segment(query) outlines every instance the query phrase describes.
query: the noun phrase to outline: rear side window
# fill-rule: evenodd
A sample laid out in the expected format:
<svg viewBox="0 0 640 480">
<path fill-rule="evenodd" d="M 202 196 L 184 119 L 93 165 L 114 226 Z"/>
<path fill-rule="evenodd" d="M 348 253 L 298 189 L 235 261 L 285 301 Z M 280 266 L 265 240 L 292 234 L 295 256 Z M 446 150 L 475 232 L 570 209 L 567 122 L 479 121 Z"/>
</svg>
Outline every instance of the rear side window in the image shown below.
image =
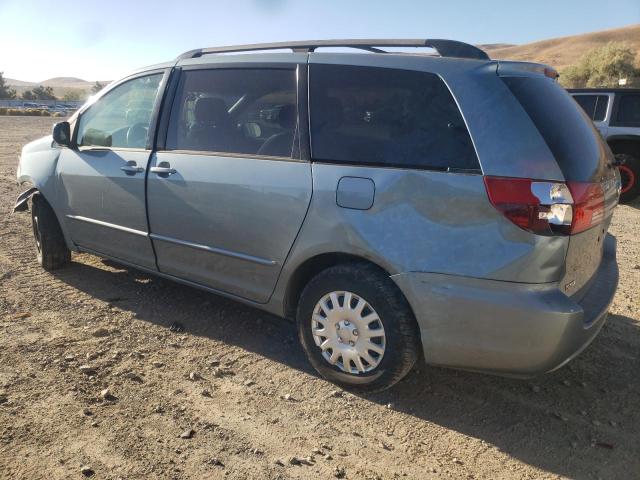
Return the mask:
<svg viewBox="0 0 640 480">
<path fill-rule="evenodd" d="M 636 127 L 640 126 L 640 94 L 622 94 L 618 105 L 618 109 L 616 117 L 616 126 L 627 126 Z"/>
<path fill-rule="evenodd" d="M 273 156 L 290 158 L 293 154 L 294 140 L 298 124 L 296 71 L 292 69 L 211 69 L 185 71 L 182 75 L 171 112 L 166 144 L 167 150 L 185 150 L 236 154 Z"/>
<path fill-rule="evenodd" d="M 591 120 L 566 91 L 556 83 L 545 77 L 502 77 L 503 80 L 528 114 L 547 144 L 567 180 L 578 181 L 590 181 L 600 174 L 604 168 L 605 152 L 603 143 Z"/>
<path fill-rule="evenodd" d="M 479 171 L 479 164 L 468 132 L 457 105 L 443 81 L 436 74 L 384 68 L 312 64 L 310 68 L 311 147 L 313 160 L 356 164 L 389 166 L 396 167 Z"/>
<path fill-rule="evenodd" d="M 609 96 L 605 95 L 575 95 L 574 98 L 578 104 L 582 107 L 586 114 L 594 121 L 602 121 L 605 119 Z"/>
</svg>

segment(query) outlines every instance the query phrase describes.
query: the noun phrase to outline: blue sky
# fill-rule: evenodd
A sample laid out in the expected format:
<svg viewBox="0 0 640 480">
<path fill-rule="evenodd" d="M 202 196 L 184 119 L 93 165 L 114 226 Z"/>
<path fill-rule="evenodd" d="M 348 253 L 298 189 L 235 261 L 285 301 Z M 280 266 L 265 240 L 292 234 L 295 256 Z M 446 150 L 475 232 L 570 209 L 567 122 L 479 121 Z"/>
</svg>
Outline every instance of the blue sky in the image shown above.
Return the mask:
<svg viewBox="0 0 640 480">
<path fill-rule="evenodd" d="M 57 76 L 74 76 L 90 80 L 114 79 L 135 68 L 171 59 L 183 51 L 198 47 L 271 41 L 336 38 L 449 38 L 475 43 L 522 43 L 640 23 L 640 0 L 617 0 L 613 2 L 598 0 L 491 0 L 477 1 L 387 0 L 318 0 L 310 2 L 288 0 L 182 1 L 168 2 L 141 0 L 112 0 L 72 2 L 29 0 L 0 0 L 0 69 L 8 77 L 32 81 L 38 81 Z"/>
</svg>

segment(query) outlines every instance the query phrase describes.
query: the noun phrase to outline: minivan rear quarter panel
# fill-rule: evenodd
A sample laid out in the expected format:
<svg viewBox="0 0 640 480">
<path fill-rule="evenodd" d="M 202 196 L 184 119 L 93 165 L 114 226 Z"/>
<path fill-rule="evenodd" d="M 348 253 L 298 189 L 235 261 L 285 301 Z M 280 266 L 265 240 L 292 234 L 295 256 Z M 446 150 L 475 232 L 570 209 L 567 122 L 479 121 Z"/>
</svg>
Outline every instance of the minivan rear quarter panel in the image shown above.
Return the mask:
<svg viewBox="0 0 640 480">
<path fill-rule="evenodd" d="M 557 281 L 561 276 L 567 241 L 565 237 L 547 237 L 532 235 L 516 227 L 495 210 L 488 200 L 482 176 L 478 175 L 402 169 L 317 163 L 313 164 L 313 195 L 309 211 L 285 268 L 290 272 L 307 259 L 324 253 L 339 252 L 357 255 L 375 262 L 391 274 L 412 271 L 433 272 L 464 276 L 530 283 Z M 357 177 L 371 179 L 376 187 L 373 205 L 367 210 L 343 208 L 336 203 L 336 191 L 340 178 Z"/>
</svg>

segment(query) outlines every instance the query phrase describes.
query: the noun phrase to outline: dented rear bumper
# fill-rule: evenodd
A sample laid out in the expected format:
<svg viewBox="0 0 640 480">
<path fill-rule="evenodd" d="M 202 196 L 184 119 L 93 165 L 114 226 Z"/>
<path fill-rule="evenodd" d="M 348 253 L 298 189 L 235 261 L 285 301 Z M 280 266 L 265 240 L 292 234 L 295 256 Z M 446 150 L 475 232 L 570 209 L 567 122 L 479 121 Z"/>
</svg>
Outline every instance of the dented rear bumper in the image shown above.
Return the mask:
<svg viewBox="0 0 640 480">
<path fill-rule="evenodd" d="M 609 234 L 605 241 L 601 263 L 590 281 L 577 295 L 566 296 L 558 283 L 540 284 L 524 284 L 424 273 L 410 273 L 395 275 L 391 277 L 405 294 L 414 311 L 420 328 L 425 360 L 432 364 L 513 376 L 529 377 L 559 368 L 580 353 L 594 338 L 604 323 L 618 283 L 618 267 L 616 261 L 616 240 Z"/>
</svg>

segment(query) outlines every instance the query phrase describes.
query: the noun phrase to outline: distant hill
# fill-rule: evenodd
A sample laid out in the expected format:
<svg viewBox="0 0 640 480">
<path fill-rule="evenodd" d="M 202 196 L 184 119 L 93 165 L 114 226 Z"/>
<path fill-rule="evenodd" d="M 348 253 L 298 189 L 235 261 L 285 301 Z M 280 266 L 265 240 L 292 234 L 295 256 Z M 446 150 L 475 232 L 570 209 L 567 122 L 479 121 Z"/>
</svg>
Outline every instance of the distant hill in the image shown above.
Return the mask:
<svg viewBox="0 0 640 480">
<path fill-rule="evenodd" d="M 518 45 L 507 43 L 492 43 L 490 44 L 479 44 L 476 46 L 486 51 L 488 51 L 503 48 L 514 47 Z"/>
<path fill-rule="evenodd" d="M 491 58 L 539 62 L 551 65 L 560 71 L 570 65 L 575 63 L 588 51 L 611 41 L 624 42 L 637 51 L 636 62 L 640 66 L 640 23 L 632 26 L 571 36 L 561 37 L 520 45 L 512 45 L 496 44 L 480 46 L 488 53 Z"/>
<path fill-rule="evenodd" d="M 55 88 L 83 88 L 81 89 L 90 88 L 94 85 L 94 82 L 87 81 L 79 78 L 71 77 L 54 77 L 40 82 L 41 85 L 48 86 Z"/>
<path fill-rule="evenodd" d="M 95 85 L 95 81 L 89 81 L 74 77 L 56 77 L 38 82 L 23 81 L 5 77 L 6 83 L 16 90 L 17 94 L 20 95 L 24 92 L 40 85 L 52 87 L 56 96 L 61 99 L 66 94 L 72 92 L 80 94 L 84 98 L 90 96 L 91 88 Z M 106 85 L 112 81 L 100 81 L 101 84 Z"/>
<path fill-rule="evenodd" d="M 91 88 L 95 83 L 95 81 L 89 81 L 74 77 L 56 77 L 44 80 L 38 82 L 17 80 L 15 79 L 5 77 L 6 83 L 9 85 L 23 87 L 34 87 L 40 85 L 49 86 L 53 88 L 78 88 L 82 89 L 87 88 Z M 111 82 L 109 81 L 101 81 L 99 82 L 105 85 Z"/>
<path fill-rule="evenodd" d="M 18 80 L 6 77 L 4 77 L 5 79 L 6 84 L 13 87 L 31 87 L 37 85 L 32 82 Z"/>
<path fill-rule="evenodd" d="M 561 71 L 568 66 L 577 62 L 587 51 L 605 44 L 611 41 L 624 42 L 637 51 L 636 62 L 640 67 L 640 23 L 630 26 L 595 32 L 556 38 L 520 45 L 501 43 L 483 44 L 478 46 L 486 51 L 491 58 L 539 62 L 548 64 Z M 5 77 L 6 83 L 16 89 L 18 94 L 39 85 L 49 86 L 53 88 L 56 96 L 61 97 L 66 93 L 72 91 L 80 91 L 88 95 L 95 82 L 73 77 L 57 77 L 37 82 L 22 81 Z M 111 81 L 99 81 L 105 86 Z"/>
</svg>

